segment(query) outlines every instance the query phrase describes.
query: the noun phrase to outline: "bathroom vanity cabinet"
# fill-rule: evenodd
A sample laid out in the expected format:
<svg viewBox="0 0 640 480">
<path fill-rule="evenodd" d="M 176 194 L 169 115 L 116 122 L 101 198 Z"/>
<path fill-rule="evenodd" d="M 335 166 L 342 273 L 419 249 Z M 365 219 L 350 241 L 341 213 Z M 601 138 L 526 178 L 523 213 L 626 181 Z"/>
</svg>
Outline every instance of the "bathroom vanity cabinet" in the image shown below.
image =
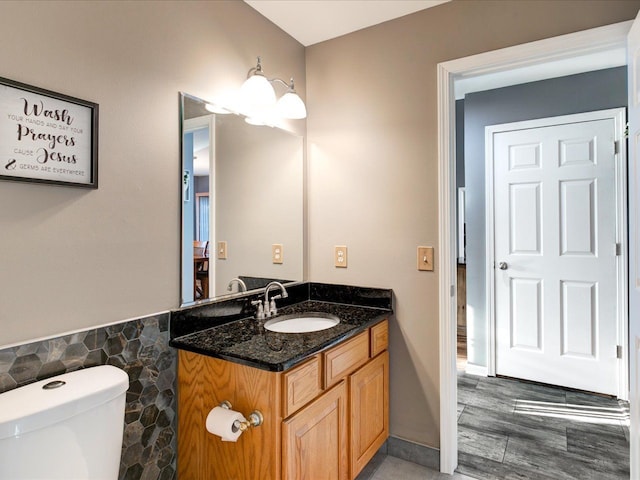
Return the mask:
<svg viewBox="0 0 640 480">
<path fill-rule="evenodd" d="M 288 370 L 279 373 L 183 350 L 179 350 L 178 383 L 178 475 L 181 480 L 304 480 L 341 480 L 354 479 L 389 436 L 389 392 L 388 321 L 384 320 L 345 340 L 310 356 Z M 237 442 L 225 442 L 206 431 L 205 421 L 209 411 L 227 399 L 233 408 L 246 416 L 256 408 L 265 416 L 263 425 L 250 429 L 241 435 Z"/>
</svg>

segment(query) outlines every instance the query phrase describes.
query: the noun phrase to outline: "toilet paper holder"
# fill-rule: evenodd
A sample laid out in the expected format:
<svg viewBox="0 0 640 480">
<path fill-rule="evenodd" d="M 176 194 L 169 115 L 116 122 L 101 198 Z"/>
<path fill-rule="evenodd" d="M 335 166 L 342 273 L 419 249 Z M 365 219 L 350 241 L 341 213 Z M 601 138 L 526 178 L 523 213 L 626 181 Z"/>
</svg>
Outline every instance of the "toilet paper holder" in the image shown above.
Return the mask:
<svg viewBox="0 0 640 480">
<path fill-rule="evenodd" d="M 239 430 L 243 432 L 252 427 L 257 427 L 263 424 L 264 418 L 262 414 L 259 410 L 255 410 L 249 414 L 247 420 L 243 422 L 239 420 L 234 421 L 233 426 L 236 430 L 235 431 Z M 232 409 L 232 404 L 226 400 L 221 402 L 219 406 L 226 409 Z"/>
</svg>

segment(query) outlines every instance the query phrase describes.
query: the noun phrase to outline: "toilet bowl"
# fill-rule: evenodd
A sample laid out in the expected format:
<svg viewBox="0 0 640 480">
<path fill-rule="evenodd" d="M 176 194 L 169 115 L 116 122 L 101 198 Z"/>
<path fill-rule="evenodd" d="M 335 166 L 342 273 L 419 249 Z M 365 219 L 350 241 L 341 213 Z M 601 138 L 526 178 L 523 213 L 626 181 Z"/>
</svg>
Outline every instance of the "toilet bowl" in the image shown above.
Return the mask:
<svg viewBox="0 0 640 480">
<path fill-rule="evenodd" d="M 0 479 L 23 480 L 117 480 L 118 476 L 124 426 L 125 398 L 128 385 L 128 375 L 116 367 L 104 365 L 68 373 L 34 383 L 0 394 Z"/>
</svg>

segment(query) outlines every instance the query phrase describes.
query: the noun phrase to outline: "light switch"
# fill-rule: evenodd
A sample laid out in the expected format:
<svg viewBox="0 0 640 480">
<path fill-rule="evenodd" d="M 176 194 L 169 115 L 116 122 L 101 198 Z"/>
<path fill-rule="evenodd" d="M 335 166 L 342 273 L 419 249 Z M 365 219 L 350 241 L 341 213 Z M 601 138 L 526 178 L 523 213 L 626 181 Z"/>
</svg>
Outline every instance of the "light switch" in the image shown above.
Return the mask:
<svg viewBox="0 0 640 480">
<path fill-rule="evenodd" d="M 343 268 L 347 268 L 347 246 L 335 246 L 335 267 Z"/>
<path fill-rule="evenodd" d="M 220 259 L 227 259 L 227 242 L 225 241 L 219 241 L 217 245 L 217 258 Z"/>
<path fill-rule="evenodd" d="M 434 251 L 433 247 L 429 247 L 419 246 L 417 250 L 417 266 L 418 270 L 423 271 L 433 271 L 434 269 L 433 261 Z"/>
<path fill-rule="evenodd" d="M 272 247 L 272 263 L 275 264 L 282 264 L 283 262 L 283 245 L 281 244 L 273 244 Z"/>
</svg>

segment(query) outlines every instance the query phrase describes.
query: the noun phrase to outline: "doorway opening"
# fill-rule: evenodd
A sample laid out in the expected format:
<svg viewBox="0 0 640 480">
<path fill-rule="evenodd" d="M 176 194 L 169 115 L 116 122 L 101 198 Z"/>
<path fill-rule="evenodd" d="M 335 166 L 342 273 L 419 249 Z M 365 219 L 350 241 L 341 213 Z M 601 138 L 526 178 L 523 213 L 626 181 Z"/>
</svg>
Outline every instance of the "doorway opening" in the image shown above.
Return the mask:
<svg viewBox="0 0 640 480">
<path fill-rule="evenodd" d="M 457 371 L 456 364 L 457 336 L 457 323 L 453 320 L 457 317 L 456 286 L 457 265 L 455 251 L 455 191 L 452 180 L 455 175 L 455 164 L 453 160 L 455 149 L 455 140 L 454 86 L 475 78 L 494 79 L 506 71 L 518 72 L 526 75 L 525 69 L 531 71 L 530 67 L 545 62 L 563 63 L 566 59 L 604 52 L 620 48 L 625 51 L 626 38 L 631 22 L 624 23 L 541 41 L 444 63 L 438 66 L 439 124 L 439 182 L 443 187 L 439 193 L 440 263 L 443 267 L 439 276 L 441 317 L 440 330 L 441 452 L 441 472 L 452 473 L 457 465 Z M 520 83 L 512 80 L 511 85 Z M 621 64 L 626 64 L 626 57 Z"/>
<path fill-rule="evenodd" d="M 537 479 L 551 477 L 584 478 L 589 470 L 597 470 L 603 478 L 629 478 L 628 407 L 618 401 L 618 362 L 614 355 L 617 336 L 616 266 L 627 261 L 611 248 L 618 237 L 616 226 L 626 223 L 614 213 L 622 213 L 623 194 L 616 200 L 616 178 L 624 179 L 624 157 L 617 161 L 612 139 L 623 140 L 624 108 L 601 111 L 510 123 L 486 127 L 486 244 L 487 266 L 504 264 L 488 271 L 488 316 L 495 317 L 495 342 L 488 350 L 490 358 L 496 358 L 487 376 L 475 376 L 463 372 L 458 374 L 458 472 L 479 478 L 490 472 L 493 478 Z M 619 72 L 620 101 L 626 104 L 625 71 Z M 586 438 L 606 438 L 607 446 L 582 441 Z M 579 390 L 606 392 L 614 396 L 588 394 Z M 500 108 L 499 102 L 493 102 L 492 111 Z M 467 184 L 470 191 L 479 186 Z M 471 266 L 471 251 L 466 258 Z M 574 79 L 577 89 L 581 80 Z"/>
</svg>

